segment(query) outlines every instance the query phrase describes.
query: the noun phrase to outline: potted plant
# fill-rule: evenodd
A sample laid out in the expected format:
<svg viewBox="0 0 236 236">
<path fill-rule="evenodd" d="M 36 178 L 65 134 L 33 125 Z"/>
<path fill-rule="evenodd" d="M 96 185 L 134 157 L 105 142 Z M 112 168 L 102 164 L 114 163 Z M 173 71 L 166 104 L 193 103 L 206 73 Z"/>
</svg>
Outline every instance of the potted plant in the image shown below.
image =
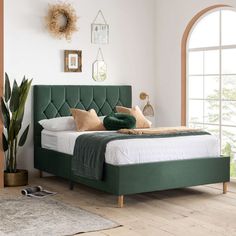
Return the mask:
<svg viewBox="0 0 236 236">
<path fill-rule="evenodd" d="M 28 171 L 22 170 L 17 169 L 17 154 L 18 146 L 22 147 L 25 143 L 28 134 L 29 128 L 29 124 L 19 138 L 19 133 L 21 129 L 23 119 L 26 100 L 31 86 L 32 80 L 29 80 L 24 77 L 19 87 L 15 79 L 11 90 L 10 80 L 6 72 L 5 74 L 5 83 L 4 94 L 1 98 L 1 108 L 2 112 L 4 129 L 3 128 L 2 139 L 3 149 L 5 153 L 6 169 L 4 173 L 4 182 L 5 186 L 19 186 L 28 184 Z"/>
</svg>

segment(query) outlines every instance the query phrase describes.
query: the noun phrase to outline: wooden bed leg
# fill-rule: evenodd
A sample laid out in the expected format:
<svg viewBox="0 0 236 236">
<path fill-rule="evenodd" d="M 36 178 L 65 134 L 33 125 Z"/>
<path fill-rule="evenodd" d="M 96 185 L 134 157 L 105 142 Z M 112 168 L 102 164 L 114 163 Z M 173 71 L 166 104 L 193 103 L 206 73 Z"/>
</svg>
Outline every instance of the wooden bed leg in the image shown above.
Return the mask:
<svg viewBox="0 0 236 236">
<path fill-rule="evenodd" d="M 227 187 L 227 182 L 223 182 L 223 194 L 226 194 L 227 193 L 227 189 L 228 185 Z"/>
<path fill-rule="evenodd" d="M 39 170 L 39 177 L 42 178 L 43 178 L 43 171 Z"/>
<path fill-rule="evenodd" d="M 124 204 L 124 195 L 120 195 L 119 197 L 118 195 L 118 206 L 119 208 L 123 208 Z"/>
<path fill-rule="evenodd" d="M 74 182 L 72 181 L 70 181 L 70 190 L 73 190 L 74 188 Z"/>
</svg>

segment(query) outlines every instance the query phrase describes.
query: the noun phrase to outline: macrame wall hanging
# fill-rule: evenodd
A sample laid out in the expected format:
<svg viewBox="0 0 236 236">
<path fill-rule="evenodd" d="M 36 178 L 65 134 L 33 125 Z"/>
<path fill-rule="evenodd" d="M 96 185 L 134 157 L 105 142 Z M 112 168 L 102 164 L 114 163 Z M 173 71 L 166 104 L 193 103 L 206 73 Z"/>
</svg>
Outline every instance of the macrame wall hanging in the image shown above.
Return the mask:
<svg viewBox="0 0 236 236">
<path fill-rule="evenodd" d="M 99 10 L 98 13 L 95 18 L 92 24 L 91 25 L 91 42 L 94 44 L 108 44 L 109 42 L 109 25 L 108 25 L 104 16 L 101 10 Z"/>
<path fill-rule="evenodd" d="M 93 68 L 92 75 L 93 79 L 98 82 L 102 82 L 102 81 L 106 80 L 107 76 L 107 65 L 104 60 L 103 54 L 101 48 L 99 48 L 96 60 L 95 61 L 93 64 Z"/>
</svg>

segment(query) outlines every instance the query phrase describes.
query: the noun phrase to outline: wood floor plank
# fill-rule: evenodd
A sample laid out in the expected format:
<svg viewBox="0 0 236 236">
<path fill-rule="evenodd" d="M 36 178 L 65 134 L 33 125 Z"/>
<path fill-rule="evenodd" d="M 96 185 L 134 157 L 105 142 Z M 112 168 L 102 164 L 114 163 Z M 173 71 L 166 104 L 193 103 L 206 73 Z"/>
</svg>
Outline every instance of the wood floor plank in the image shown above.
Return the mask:
<svg viewBox="0 0 236 236">
<path fill-rule="evenodd" d="M 123 209 L 117 208 L 117 197 L 77 184 L 74 191 L 70 191 L 68 182 L 56 177 L 41 178 L 43 179 L 36 178 L 31 181 L 32 185 L 39 184 L 50 190 L 58 192 L 53 198 L 60 200 L 73 206 L 79 207 L 112 220 L 123 226 L 118 228 L 83 234 L 85 236 L 148 236 L 169 236 L 174 235 L 213 236 L 236 236 L 236 184 L 229 184 L 229 192 L 226 194 L 222 194 L 222 189 L 219 185 L 201 186 L 176 190 L 163 191 L 125 196 L 125 205 Z M 0 198 L 6 198 L 20 196 L 21 187 L 16 188 L 6 188 L 0 190 Z"/>
</svg>

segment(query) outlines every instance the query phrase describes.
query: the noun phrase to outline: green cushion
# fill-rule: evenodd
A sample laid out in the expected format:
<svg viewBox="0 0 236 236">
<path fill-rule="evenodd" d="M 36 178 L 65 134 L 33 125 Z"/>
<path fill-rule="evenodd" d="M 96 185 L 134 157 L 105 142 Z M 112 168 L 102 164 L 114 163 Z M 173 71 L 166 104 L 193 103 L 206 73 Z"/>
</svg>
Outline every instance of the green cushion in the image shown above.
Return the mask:
<svg viewBox="0 0 236 236">
<path fill-rule="evenodd" d="M 128 129 L 135 128 L 136 122 L 136 121 L 135 117 L 127 114 L 121 113 L 113 113 L 113 114 L 106 116 L 103 121 L 104 127 L 108 130 L 117 130 L 126 128 Z"/>
</svg>

